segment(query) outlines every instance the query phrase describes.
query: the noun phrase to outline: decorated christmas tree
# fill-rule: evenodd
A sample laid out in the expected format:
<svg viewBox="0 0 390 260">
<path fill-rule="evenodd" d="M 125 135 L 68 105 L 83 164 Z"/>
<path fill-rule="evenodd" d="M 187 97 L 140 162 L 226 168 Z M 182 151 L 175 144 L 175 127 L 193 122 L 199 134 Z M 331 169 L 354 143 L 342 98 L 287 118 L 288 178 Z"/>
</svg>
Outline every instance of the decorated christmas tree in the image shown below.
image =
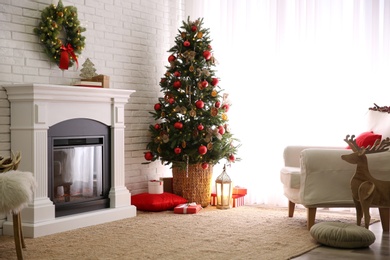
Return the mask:
<svg viewBox="0 0 390 260">
<path fill-rule="evenodd" d="M 231 105 L 227 94 L 223 94 L 219 84 L 219 80 L 214 69 L 216 65 L 216 60 L 213 54 L 209 33 L 209 29 L 203 28 L 203 18 L 191 22 L 189 17 L 179 29 L 179 33 L 175 38 L 175 45 L 167 52 L 171 53 L 168 58 L 169 66 L 166 66 L 166 72 L 160 81 L 161 91 L 163 95 L 154 106 L 154 111 L 150 112 L 156 120 L 155 124 L 150 125 L 149 130 L 152 140 L 146 145 L 149 151 L 145 152 L 145 159 L 150 162 L 159 159 L 166 165 L 172 164 L 184 166 L 194 164 L 199 164 L 205 169 L 225 158 L 230 163 L 240 159 L 235 157 L 239 145 L 230 130 L 227 113 Z"/>
</svg>

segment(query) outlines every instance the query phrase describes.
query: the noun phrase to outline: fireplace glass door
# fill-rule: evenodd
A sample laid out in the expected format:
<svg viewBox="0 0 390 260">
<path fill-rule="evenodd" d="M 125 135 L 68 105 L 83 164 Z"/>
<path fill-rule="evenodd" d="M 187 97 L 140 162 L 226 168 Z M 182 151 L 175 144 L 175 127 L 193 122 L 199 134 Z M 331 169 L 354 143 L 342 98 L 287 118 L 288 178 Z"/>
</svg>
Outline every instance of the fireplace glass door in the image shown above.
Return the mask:
<svg viewBox="0 0 390 260">
<path fill-rule="evenodd" d="M 53 189 L 53 199 L 55 204 L 61 203 L 76 202 L 84 201 L 94 199 L 103 195 L 102 192 L 102 155 L 103 157 L 102 148 L 99 138 L 94 138 L 91 140 L 96 142 L 96 144 L 85 144 L 86 139 L 71 139 L 70 146 L 63 146 L 61 140 L 54 140 L 53 180 L 54 182 Z M 75 142 L 82 144 L 77 145 L 71 144 Z"/>
<path fill-rule="evenodd" d="M 97 210 L 110 207 L 109 193 L 110 189 L 110 159 L 111 155 L 110 134 L 110 127 L 102 123 L 93 120 L 92 119 L 72 119 L 58 123 L 49 128 L 48 133 L 48 194 L 55 206 L 55 216 L 58 217 Z"/>
</svg>

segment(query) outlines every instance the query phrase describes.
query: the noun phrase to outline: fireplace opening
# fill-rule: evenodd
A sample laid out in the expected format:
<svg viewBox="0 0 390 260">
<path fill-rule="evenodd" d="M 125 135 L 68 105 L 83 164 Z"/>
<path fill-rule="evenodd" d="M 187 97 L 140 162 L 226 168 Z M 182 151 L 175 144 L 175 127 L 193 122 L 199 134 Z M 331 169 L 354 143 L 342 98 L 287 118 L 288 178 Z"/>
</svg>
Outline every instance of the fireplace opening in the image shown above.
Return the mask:
<svg viewBox="0 0 390 260">
<path fill-rule="evenodd" d="M 87 119 L 73 119 L 61 122 L 49 128 L 48 133 L 48 194 L 55 206 L 55 216 L 57 217 L 96 210 L 109 207 L 109 200 L 108 195 L 110 187 L 110 143 L 109 126 L 93 120 Z"/>
</svg>

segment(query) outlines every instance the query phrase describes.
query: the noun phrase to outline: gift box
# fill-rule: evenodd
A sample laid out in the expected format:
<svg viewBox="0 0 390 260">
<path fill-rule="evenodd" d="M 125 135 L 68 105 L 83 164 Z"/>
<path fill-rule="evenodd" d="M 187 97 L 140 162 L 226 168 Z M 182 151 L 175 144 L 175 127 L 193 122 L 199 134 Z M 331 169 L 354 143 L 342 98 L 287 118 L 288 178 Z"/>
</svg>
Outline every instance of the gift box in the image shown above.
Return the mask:
<svg viewBox="0 0 390 260">
<path fill-rule="evenodd" d="M 233 187 L 233 194 L 242 195 L 247 195 L 247 189 L 243 187 L 238 186 L 234 186 L 236 187 Z"/>
<path fill-rule="evenodd" d="M 202 208 L 200 204 L 192 203 L 187 203 L 185 204 L 181 204 L 177 205 L 174 209 L 174 213 L 179 214 L 195 214 L 199 212 Z"/>
<path fill-rule="evenodd" d="M 217 205 L 217 198 L 216 193 L 211 193 L 210 200 L 210 205 L 215 206 Z"/>
<path fill-rule="evenodd" d="M 162 194 L 164 192 L 163 187 L 163 181 L 157 180 L 150 180 L 148 183 L 148 193 L 153 194 Z"/>
<path fill-rule="evenodd" d="M 237 207 L 245 205 L 244 204 L 244 199 L 245 195 L 234 194 L 232 195 L 233 203 L 233 208 Z"/>
</svg>

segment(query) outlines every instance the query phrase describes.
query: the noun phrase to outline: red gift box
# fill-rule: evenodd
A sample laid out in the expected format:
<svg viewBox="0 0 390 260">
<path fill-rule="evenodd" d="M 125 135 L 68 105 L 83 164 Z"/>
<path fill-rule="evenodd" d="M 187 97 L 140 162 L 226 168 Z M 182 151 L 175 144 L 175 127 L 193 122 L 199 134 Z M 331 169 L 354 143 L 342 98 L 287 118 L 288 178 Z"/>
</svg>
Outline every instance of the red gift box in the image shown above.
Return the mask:
<svg viewBox="0 0 390 260">
<path fill-rule="evenodd" d="M 216 193 L 211 193 L 210 201 L 210 205 L 215 206 L 217 205 L 217 198 Z"/>
<path fill-rule="evenodd" d="M 233 189 L 233 194 L 242 195 L 247 195 L 247 189 L 239 186 L 235 186 Z"/>
<path fill-rule="evenodd" d="M 244 204 L 244 199 L 245 195 L 234 194 L 232 195 L 233 201 L 233 208 L 236 207 L 243 206 Z"/>
<path fill-rule="evenodd" d="M 202 208 L 200 204 L 192 203 L 185 203 L 187 204 L 183 204 L 177 205 L 174 209 L 174 213 L 181 214 L 195 214 L 199 212 Z"/>
</svg>

